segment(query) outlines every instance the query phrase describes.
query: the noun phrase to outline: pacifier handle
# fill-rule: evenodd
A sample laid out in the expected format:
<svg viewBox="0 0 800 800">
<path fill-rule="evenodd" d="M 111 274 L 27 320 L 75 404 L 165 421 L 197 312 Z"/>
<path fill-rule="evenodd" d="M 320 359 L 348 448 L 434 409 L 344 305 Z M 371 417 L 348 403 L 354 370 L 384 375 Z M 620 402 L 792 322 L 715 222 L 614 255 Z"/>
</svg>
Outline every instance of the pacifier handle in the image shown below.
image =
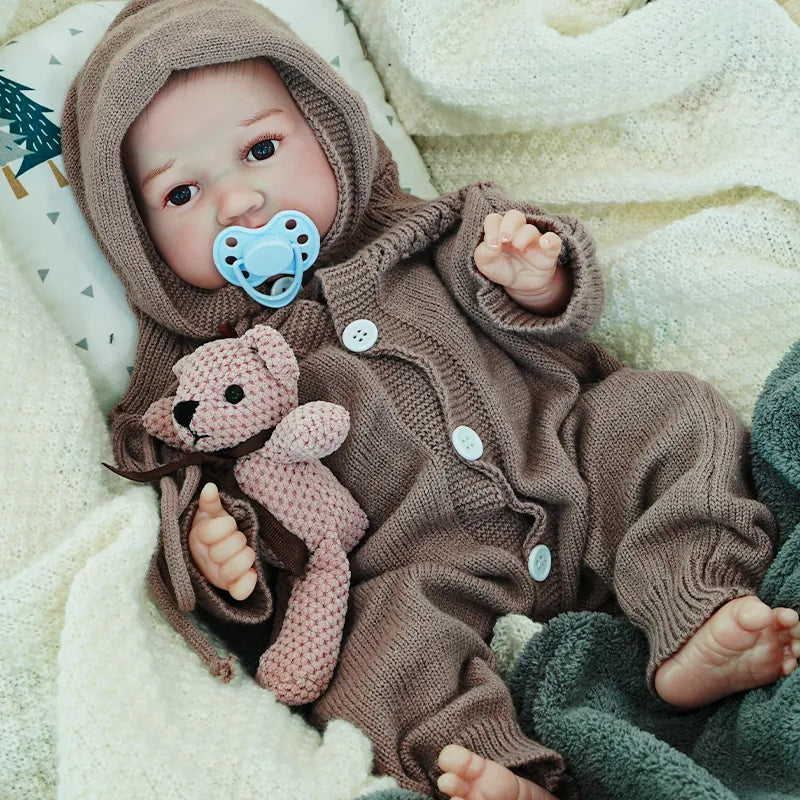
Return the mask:
<svg viewBox="0 0 800 800">
<path fill-rule="evenodd" d="M 239 285 L 250 297 L 265 307 L 276 308 L 282 307 L 292 301 L 299 292 L 302 281 L 303 269 L 297 270 L 297 266 L 295 262 L 295 271 L 291 285 L 284 290 L 274 295 L 267 295 L 258 291 L 250 285 L 247 279 L 242 273 L 239 263 L 235 262 L 231 267 L 239 282 L 234 285 Z"/>
</svg>

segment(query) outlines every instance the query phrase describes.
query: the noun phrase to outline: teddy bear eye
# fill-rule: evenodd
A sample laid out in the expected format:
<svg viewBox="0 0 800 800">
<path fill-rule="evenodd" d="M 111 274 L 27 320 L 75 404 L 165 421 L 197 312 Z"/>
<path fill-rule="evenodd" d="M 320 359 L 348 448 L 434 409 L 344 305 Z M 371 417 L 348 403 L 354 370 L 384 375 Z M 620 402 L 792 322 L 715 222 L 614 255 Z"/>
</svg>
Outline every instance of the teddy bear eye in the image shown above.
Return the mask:
<svg viewBox="0 0 800 800">
<path fill-rule="evenodd" d="M 241 386 L 234 384 L 227 387 L 224 396 L 227 401 L 232 404 L 237 404 L 245 397 L 244 391 Z"/>
</svg>

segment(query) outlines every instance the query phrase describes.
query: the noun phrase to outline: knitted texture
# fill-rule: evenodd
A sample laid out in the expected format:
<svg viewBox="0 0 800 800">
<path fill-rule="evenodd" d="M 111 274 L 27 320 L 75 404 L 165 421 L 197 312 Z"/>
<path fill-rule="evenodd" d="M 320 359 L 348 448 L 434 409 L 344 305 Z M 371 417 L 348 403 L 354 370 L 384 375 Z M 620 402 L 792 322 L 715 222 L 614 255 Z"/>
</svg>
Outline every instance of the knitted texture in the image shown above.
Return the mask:
<svg viewBox="0 0 800 800">
<path fill-rule="evenodd" d="M 179 361 L 173 368 L 180 381 L 175 395 L 156 401 L 145 414 L 144 425 L 151 435 L 185 451 L 215 451 L 235 446 L 262 430 L 276 428 L 263 448 L 235 460 L 234 473 L 241 490 L 264 506 L 307 545 L 310 555 L 304 575 L 293 582 L 280 634 L 261 657 L 255 680 L 288 705 L 301 705 L 315 700 L 327 686 L 336 665 L 347 606 L 350 574 L 347 552 L 362 538 L 369 521 L 351 495 L 319 460 L 339 448 L 350 428 L 347 410 L 331 403 L 311 402 L 296 408 L 299 371 L 293 353 L 279 333 L 266 325 L 257 325 L 239 338 L 209 342 Z"/>
<path fill-rule="evenodd" d="M 591 335 L 629 365 L 644 369 L 686 369 L 713 383 L 748 422 L 757 395 L 769 371 L 797 335 L 800 298 L 800 29 L 774 0 L 659 0 L 645 4 L 628 0 L 526 0 L 504 4 L 457 0 L 344 0 L 395 109 L 420 150 L 437 188 L 443 193 L 476 180 L 496 179 L 515 197 L 534 197 L 549 209 L 579 216 L 597 240 L 598 258 L 610 292 L 605 314 Z"/>
<path fill-rule="evenodd" d="M 498 616 L 514 612 L 546 620 L 566 609 L 606 607 L 613 595 L 650 641 L 649 675 L 725 600 L 753 592 L 771 555 L 775 524 L 765 508 L 753 500 L 742 470 L 747 450 L 746 431 L 711 388 L 686 374 L 637 373 L 584 338 L 600 315 L 604 293 L 592 240 L 578 219 L 509 198 L 492 183 L 473 184 L 426 203 L 401 191 L 395 167 L 369 125 L 365 110 L 332 70 L 265 12 L 242 0 L 136 0 L 121 14 L 72 86 L 63 117 L 64 160 L 79 205 L 139 315 L 141 339 L 130 387 L 113 417 L 115 455 L 122 466 L 152 467 L 159 453 L 140 423 L 149 403 L 173 389 L 172 364 L 229 323 L 241 334 L 258 322 L 267 322 L 284 336 L 301 363 L 298 400 L 338 403 L 350 412 L 351 433 L 326 464 L 367 513 L 371 532 L 351 555 L 352 577 L 347 627 L 333 679 L 309 712 L 319 727 L 341 716 L 359 725 L 373 741 L 378 769 L 397 777 L 403 788 L 429 793 L 436 784 L 436 753 L 453 741 L 526 773 L 565 799 L 576 794 L 562 756 L 521 732 L 510 695 L 486 643 Z M 293 304 L 274 311 L 255 308 L 234 286 L 211 292 L 182 284 L 157 255 L 131 199 L 120 163 L 119 144 L 127 127 L 173 69 L 258 54 L 270 56 L 318 137 L 338 179 L 340 207 L 309 281 Z M 540 230 L 558 233 L 573 292 L 564 313 L 551 318 L 530 314 L 474 268 L 473 256 L 487 215 L 517 208 Z M 266 591 L 261 575 L 251 599 L 234 605 L 210 589 L 185 552 L 197 476 L 182 483 L 162 478 L 162 537 L 150 577 L 160 603 L 190 639 L 192 622 L 180 612 L 195 603 L 230 624 L 242 624 L 264 612 Z M 348 324 L 368 318 L 376 325 L 379 339 L 365 352 L 350 351 L 341 341 Z M 483 456 L 470 462 L 455 451 L 450 434 L 462 424 L 472 428 L 483 442 Z M 552 568 L 545 581 L 532 580 L 526 561 L 540 543 L 552 552 Z M 193 641 L 204 659 L 227 678 L 226 664 Z M 259 533 L 247 519 L 240 528 L 253 542 Z"/>
<path fill-rule="evenodd" d="M 117 478 L 99 465 L 112 455 L 107 423 L 94 401 L 85 368 L 29 286 L 0 241 L 0 295 L 4 389 L 0 394 L 0 472 L 4 489 L 0 503 L 0 606 L 0 796 L 5 800 L 73 800 L 111 797 L 121 800 L 181 800 L 199 798 L 348 800 L 395 782 L 371 776 L 372 748 L 366 737 L 351 724 L 334 720 L 322 736 L 244 675 L 225 684 L 212 677 L 159 610 L 147 589 L 145 574 L 159 534 L 159 503 L 154 490 Z"/>
</svg>

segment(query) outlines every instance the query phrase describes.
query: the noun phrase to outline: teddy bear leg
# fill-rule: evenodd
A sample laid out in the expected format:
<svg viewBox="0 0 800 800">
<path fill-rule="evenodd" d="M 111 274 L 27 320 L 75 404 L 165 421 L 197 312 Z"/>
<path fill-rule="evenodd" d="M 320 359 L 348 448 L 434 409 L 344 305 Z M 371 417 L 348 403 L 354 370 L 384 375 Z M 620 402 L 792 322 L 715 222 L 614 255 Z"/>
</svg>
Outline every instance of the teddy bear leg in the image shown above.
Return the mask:
<svg viewBox="0 0 800 800">
<path fill-rule="evenodd" d="M 325 537 L 309 557 L 305 574 L 293 586 L 280 632 L 272 646 L 262 655 L 256 675 L 256 681 L 262 686 L 272 691 L 280 701 L 288 705 L 300 705 L 313 701 L 322 694 L 331 679 L 338 658 L 349 593 L 350 572 L 347 557 L 336 537 Z"/>
</svg>

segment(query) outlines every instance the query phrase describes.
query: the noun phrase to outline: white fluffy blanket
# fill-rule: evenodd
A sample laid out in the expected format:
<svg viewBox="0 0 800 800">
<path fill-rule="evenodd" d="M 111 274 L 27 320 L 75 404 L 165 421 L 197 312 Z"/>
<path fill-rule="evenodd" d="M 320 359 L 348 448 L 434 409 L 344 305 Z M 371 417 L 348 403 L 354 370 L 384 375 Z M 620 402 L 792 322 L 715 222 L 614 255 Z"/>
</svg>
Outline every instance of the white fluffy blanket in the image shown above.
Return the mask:
<svg viewBox="0 0 800 800">
<path fill-rule="evenodd" d="M 639 0 L 436 0 L 344 0 L 399 116 L 417 144 L 440 192 L 480 179 L 497 179 L 511 194 L 583 218 L 594 233 L 608 288 L 607 308 L 594 336 L 633 367 L 688 369 L 717 385 L 747 422 L 764 379 L 800 331 L 800 30 L 774 0 Z"/>
<path fill-rule="evenodd" d="M 1 800 L 170 800 L 223 798 L 232 800 L 316 798 L 346 800 L 394 782 L 371 777 L 371 744 L 347 722 L 331 723 L 322 737 L 248 678 L 239 674 L 228 686 L 211 676 L 162 616 L 148 595 L 145 577 L 159 528 L 155 491 L 119 480 L 100 465 L 112 457 L 105 420 L 95 404 L 84 367 L 22 278 L 0 243 L 0 320 L 2 389 L 0 396 L 0 788 Z"/>
</svg>

